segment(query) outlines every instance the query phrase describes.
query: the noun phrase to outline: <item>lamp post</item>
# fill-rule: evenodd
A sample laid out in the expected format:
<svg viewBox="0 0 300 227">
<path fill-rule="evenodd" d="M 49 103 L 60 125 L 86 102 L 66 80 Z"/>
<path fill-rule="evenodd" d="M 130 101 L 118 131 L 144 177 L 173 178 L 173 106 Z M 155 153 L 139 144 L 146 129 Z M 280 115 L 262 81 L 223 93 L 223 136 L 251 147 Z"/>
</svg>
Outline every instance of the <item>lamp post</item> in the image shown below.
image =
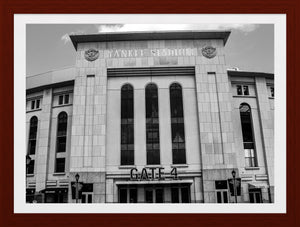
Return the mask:
<svg viewBox="0 0 300 227">
<path fill-rule="evenodd" d="M 80 177 L 78 173 L 75 175 L 76 183 L 76 203 L 78 203 L 79 192 L 78 187 L 78 182 Z"/>
<path fill-rule="evenodd" d="M 27 187 L 27 176 L 26 176 L 28 173 L 28 168 L 32 159 L 31 158 L 27 153 L 26 158 L 26 175 L 25 173 L 26 179 L 26 189 Z M 27 191 L 25 188 L 26 194 L 26 203 L 27 201 Z"/>
<path fill-rule="evenodd" d="M 233 186 L 235 199 L 235 203 L 237 203 L 237 197 L 236 182 L 236 174 L 235 170 L 232 170 L 233 182 Z"/>
</svg>

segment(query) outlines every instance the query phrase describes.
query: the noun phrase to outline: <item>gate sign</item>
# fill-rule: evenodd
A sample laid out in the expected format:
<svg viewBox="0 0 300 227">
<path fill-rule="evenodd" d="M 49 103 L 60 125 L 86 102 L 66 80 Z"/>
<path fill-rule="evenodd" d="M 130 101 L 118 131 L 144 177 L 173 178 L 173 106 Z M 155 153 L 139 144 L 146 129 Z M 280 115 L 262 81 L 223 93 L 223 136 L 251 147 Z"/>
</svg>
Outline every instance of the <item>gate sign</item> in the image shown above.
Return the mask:
<svg viewBox="0 0 300 227">
<path fill-rule="evenodd" d="M 147 168 L 144 168 L 139 172 L 137 168 L 132 168 L 130 171 L 130 180 L 161 180 L 165 179 L 165 175 L 164 168 L 162 167 L 151 167 Z M 170 171 L 170 175 L 173 176 L 174 179 L 177 179 L 177 168 L 175 167 Z"/>
<path fill-rule="evenodd" d="M 236 192 L 237 196 L 241 196 L 241 178 L 235 178 L 235 182 Z M 234 191 L 234 182 L 233 178 L 229 178 L 231 179 L 228 179 L 229 188 L 230 190 L 231 196 L 235 196 Z"/>
</svg>

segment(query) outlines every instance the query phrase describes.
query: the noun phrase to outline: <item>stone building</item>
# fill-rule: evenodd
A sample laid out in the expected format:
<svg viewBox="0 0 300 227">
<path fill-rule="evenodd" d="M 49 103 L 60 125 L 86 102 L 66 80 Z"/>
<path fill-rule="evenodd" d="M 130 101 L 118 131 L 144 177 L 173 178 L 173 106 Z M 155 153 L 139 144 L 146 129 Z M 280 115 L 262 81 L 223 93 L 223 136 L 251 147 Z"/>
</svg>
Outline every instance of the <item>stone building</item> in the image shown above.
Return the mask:
<svg viewBox="0 0 300 227">
<path fill-rule="evenodd" d="M 39 202 L 74 203 L 76 196 L 83 203 L 223 203 L 274 202 L 274 75 L 269 73 L 247 72 L 234 69 L 228 70 L 225 63 L 224 47 L 229 36 L 230 31 L 173 31 L 164 32 L 105 33 L 101 34 L 70 36 L 77 54 L 75 67 L 44 73 L 26 78 L 26 102 L 27 154 L 31 161 L 27 166 L 26 197 L 28 203 L 34 199 Z M 232 187 L 232 170 L 237 174 L 235 180 L 237 187 Z M 80 192 L 74 196 L 76 189 L 76 173 L 79 177 L 78 188 Z"/>
</svg>

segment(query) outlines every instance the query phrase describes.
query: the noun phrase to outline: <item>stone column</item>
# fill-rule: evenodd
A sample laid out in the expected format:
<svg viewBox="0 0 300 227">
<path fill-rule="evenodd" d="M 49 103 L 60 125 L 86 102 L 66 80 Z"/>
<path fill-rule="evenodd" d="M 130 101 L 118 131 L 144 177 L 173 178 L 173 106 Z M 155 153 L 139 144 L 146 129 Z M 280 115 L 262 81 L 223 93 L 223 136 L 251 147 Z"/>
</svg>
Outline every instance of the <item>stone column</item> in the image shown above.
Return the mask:
<svg viewBox="0 0 300 227">
<path fill-rule="evenodd" d="M 35 171 L 36 173 L 36 192 L 38 192 L 46 188 L 47 168 L 48 170 L 47 163 L 49 153 L 50 141 L 51 126 L 52 104 L 52 89 L 47 89 L 43 91 L 42 108 L 41 112 L 42 111 L 39 118 L 39 123 L 38 127 L 39 129 L 38 142 L 36 154 L 36 166 L 37 170 Z"/>
<path fill-rule="evenodd" d="M 70 171 L 70 181 L 75 181 L 75 176 L 77 172 L 80 177 L 79 181 L 85 183 L 93 183 L 93 191 L 94 195 L 93 202 L 98 203 L 105 203 L 105 193 L 106 189 L 105 184 L 105 168 L 106 132 L 106 106 L 107 80 L 106 63 L 103 55 L 103 51 L 98 45 L 102 45 L 101 44 L 80 44 L 78 47 L 76 65 L 77 74 L 75 79 L 74 92 L 73 115 L 73 120 L 71 140 Z M 93 61 L 86 60 L 84 56 L 84 52 L 91 48 L 99 50 L 101 51 L 99 58 Z"/>
<path fill-rule="evenodd" d="M 207 58 L 200 55 L 196 57 L 196 85 L 198 112 L 200 137 L 201 150 L 203 183 L 204 203 L 212 203 L 216 202 L 215 185 L 215 180 L 226 180 L 232 177 L 231 172 L 234 167 L 238 175 L 237 167 L 236 152 L 234 148 L 234 131 L 232 121 L 232 96 L 230 88 L 230 85 L 225 64 L 225 59 L 223 51 L 223 43 L 220 41 L 212 41 L 211 45 L 217 49 L 217 55 L 211 58 Z"/>
<path fill-rule="evenodd" d="M 269 194 L 269 198 L 270 202 L 274 202 L 274 123 L 272 115 L 273 113 L 270 108 L 269 96 L 266 83 L 266 79 L 263 77 L 255 77 L 257 97 L 258 106 L 259 112 L 262 137 L 264 152 L 265 163 L 268 177 L 269 187 L 270 187 Z"/>
</svg>

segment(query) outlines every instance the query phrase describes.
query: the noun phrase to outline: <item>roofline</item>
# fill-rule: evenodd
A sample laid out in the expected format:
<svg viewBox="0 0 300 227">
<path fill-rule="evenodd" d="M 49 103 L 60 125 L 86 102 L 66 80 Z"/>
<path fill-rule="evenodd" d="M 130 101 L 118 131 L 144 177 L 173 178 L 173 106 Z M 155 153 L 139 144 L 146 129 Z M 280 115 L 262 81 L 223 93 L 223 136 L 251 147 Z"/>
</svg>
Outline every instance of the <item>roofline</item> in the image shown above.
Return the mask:
<svg viewBox="0 0 300 227">
<path fill-rule="evenodd" d="M 75 65 L 71 66 L 68 66 L 55 69 L 50 70 L 43 72 L 35 74 L 30 75 L 26 75 L 26 78 L 29 78 L 39 76 L 45 74 L 54 72 L 67 69 L 75 68 Z"/>
<path fill-rule="evenodd" d="M 45 89 L 54 88 L 62 87 L 67 86 L 74 86 L 75 82 L 75 80 L 69 80 L 65 81 L 56 83 L 47 84 L 36 87 L 30 88 L 31 89 L 26 89 L 26 95 L 37 92 L 45 90 Z"/>
<path fill-rule="evenodd" d="M 231 76 L 236 76 L 253 77 L 263 77 L 271 79 L 274 79 L 274 73 L 255 72 L 247 71 L 230 70 L 227 70 L 228 75 Z"/>
<path fill-rule="evenodd" d="M 186 40 L 209 39 L 222 39 L 225 46 L 231 31 L 228 30 L 222 31 L 213 30 L 209 31 L 202 31 L 188 30 L 184 31 L 152 31 L 151 32 L 147 31 L 125 32 L 117 32 L 103 33 L 83 35 L 69 35 L 75 49 L 77 50 L 78 43 L 97 42 L 103 42 L 124 41 L 132 41 L 155 40 Z"/>
</svg>

